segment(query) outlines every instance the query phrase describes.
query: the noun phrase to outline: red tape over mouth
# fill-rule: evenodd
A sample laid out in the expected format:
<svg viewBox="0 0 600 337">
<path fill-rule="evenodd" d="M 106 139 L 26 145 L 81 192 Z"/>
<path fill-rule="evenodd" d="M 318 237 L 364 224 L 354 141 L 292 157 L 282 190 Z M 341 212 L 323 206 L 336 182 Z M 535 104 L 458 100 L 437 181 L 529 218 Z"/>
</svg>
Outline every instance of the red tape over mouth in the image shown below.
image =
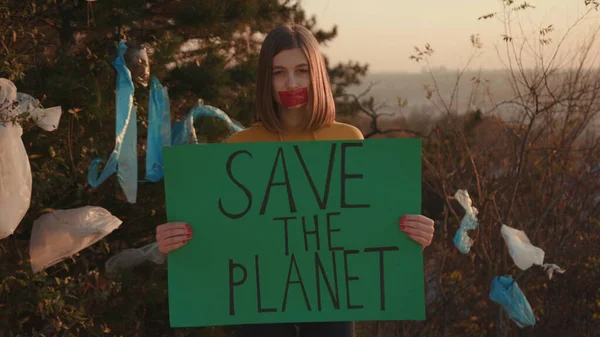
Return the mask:
<svg viewBox="0 0 600 337">
<path fill-rule="evenodd" d="M 300 88 L 292 90 L 284 91 L 279 91 L 278 94 L 280 99 L 282 103 L 285 107 L 293 107 L 298 106 L 302 104 L 307 103 L 308 99 L 308 91 L 306 87 Z"/>
</svg>

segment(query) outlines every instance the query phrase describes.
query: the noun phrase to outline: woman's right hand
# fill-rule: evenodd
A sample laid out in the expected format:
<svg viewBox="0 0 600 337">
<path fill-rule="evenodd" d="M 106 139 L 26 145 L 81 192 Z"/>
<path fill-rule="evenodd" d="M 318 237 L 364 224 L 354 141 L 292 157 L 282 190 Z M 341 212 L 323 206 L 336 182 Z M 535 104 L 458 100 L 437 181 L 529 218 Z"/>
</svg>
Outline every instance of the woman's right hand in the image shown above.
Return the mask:
<svg viewBox="0 0 600 337">
<path fill-rule="evenodd" d="M 174 222 L 170 223 L 167 223 L 157 226 L 156 231 L 156 238 L 159 250 L 163 255 L 167 255 L 169 252 L 179 248 L 186 244 L 188 240 L 192 238 L 192 230 L 189 224 L 181 222 Z"/>
</svg>

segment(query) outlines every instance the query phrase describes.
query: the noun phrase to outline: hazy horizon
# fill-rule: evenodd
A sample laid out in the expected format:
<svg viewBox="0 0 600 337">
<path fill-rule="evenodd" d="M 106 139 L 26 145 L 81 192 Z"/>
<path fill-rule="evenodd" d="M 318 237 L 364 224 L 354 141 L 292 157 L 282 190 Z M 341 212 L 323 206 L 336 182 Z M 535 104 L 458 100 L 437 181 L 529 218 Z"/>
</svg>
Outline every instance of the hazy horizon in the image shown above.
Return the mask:
<svg viewBox="0 0 600 337">
<path fill-rule="evenodd" d="M 437 96 L 433 95 L 431 100 L 427 99 L 426 85 L 433 85 L 431 74 L 427 73 L 368 73 L 360 85 L 351 86 L 347 89 L 348 93 L 358 95 L 366 90 L 371 82 L 377 82 L 364 98 L 373 97 L 376 105 L 384 104 L 377 109 L 377 113 L 388 113 L 397 116 L 425 115 L 438 116 L 442 113 L 439 108 L 443 109 Z M 494 115 L 506 121 L 516 119 L 521 113 L 522 109 L 514 104 L 506 104 L 499 107 L 496 105 L 501 102 L 512 102 L 517 97 L 505 72 L 483 70 L 478 74 L 480 80 L 488 82 L 477 86 L 471 81 L 476 72 L 466 72 L 461 79 L 454 97 L 453 111 L 462 114 L 468 111 L 480 110 L 484 113 Z M 457 82 L 457 75 L 451 71 L 446 72 L 435 72 L 436 82 L 440 92 L 448 104 Z M 557 74 L 549 79 L 549 86 L 561 92 L 564 78 Z M 590 122 L 589 128 L 598 128 L 600 124 L 600 114 Z M 398 107 L 398 97 L 407 101 L 406 107 Z M 600 72 L 600 68 L 593 73 L 587 80 L 594 80 Z M 439 104 L 437 109 L 433 103 Z"/>
<path fill-rule="evenodd" d="M 405 74 L 409 75 L 422 74 L 430 74 L 429 70 L 425 69 L 417 70 L 399 70 L 394 69 L 390 70 L 383 70 L 375 71 L 369 70 L 367 75 L 400 75 Z M 472 67 L 464 70 L 464 74 L 472 73 L 476 73 L 480 71 L 487 73 L 494 73 L 505 72 L 509 69 L 503 68 L 486 68 L 476 69 Z M 433 74 L 447 73 L 451 73 L 455 74 L 460 71 L 464 69 L 458 68 L 453 69 L 445 67 L 437 67 L 432 69 Z M 524 71 L 532 71 L 537 68 L 531 67 L 529 68 L 524 68 Z M 600 64 L 596 67 L 592 67 L 591 69 L 599 69 L 600 71 Z M 569 68 L 561 68 L 562 72 L 570 69 Z M 572 68 L 569 70 L 576 70 L 576 68 Z M 585 69 L 589 69 L 591 68 L 583 68 Z"/>
</svg>

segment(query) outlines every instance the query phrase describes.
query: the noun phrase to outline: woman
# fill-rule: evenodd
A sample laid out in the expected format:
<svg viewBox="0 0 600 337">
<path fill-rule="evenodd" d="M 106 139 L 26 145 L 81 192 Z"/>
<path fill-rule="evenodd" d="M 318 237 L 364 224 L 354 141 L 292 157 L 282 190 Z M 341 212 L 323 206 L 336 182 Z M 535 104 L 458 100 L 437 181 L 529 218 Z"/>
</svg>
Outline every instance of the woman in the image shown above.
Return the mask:
<svg viewBox="0 0 600 337">
<path fill-rule="evenodd" d="M 364 140 L 362 133 L 356 127 L 335 121 L 335 105 L 323 56 L 320 52 L 318 43 L 310 31 L 298 25 L 278 27 L 268 34 L 260 51 L 255 103 L 255 118 L 257 122 L 247 129 L 231 135 L 228 139 L 227 143 L 325 140 Z M 353 336 L 352 322 L 326 322 L 321 323 L 281 324 L 267 324 L 247 325 L 241 327 L 242 337 L 295 337 L 297 325 L 301 336 L 312 337 L 325 336 L 332 337 Z M 165 255 L 182 246 L 193 236 L 189 225 L 182 223 L 167 223 L 157 227 L 156 237 L 160 251 Z M 425 248 L 431 243 L 434 230 L 432 220 L 420 215 L 404 215 L 399 223 L 400 229 L 406 232 L 409 237 L 418 242 Z"/>
</svg>

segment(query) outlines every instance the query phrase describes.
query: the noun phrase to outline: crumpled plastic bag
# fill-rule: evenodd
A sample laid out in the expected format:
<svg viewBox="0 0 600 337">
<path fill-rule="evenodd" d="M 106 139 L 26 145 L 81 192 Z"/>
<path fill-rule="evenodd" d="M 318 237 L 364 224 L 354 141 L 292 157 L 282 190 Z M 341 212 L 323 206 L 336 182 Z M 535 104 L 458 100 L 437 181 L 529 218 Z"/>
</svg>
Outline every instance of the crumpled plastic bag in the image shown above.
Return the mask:
<svg viewBox="0 0 600 337">
<path fill-rule="evenodd" d="M 148 117 L 149 121 L 148 126 L 146 157 L 146 181 L 156 182 L 160 181 L 164 176 L 162 151 L 164 147 L 171 145 L 171 128 L 169 98 L 167 88 L 163 87 L 158 79 L 151 77 L 151 87 L 149 96 Z"/>
<path fill-rule="evenodd" d="M 463 254 L 468 254 L 473 243 L 473 240 L 468 235 L 466 231 L 476 229 L 478 226 L 478 221 L 477 217 L 478 211 L 472 204 L 471 198 L 466 190 L 458 190 L 454 196 L 464 209 L 466 213 L 462 219 L 460 226 L 454 237 L 454 246 Z"/>
<path fill-rule="evenodd" d="M 32 176 L 28 157 L 24 146 L 21 137 L 22 132 L 20 127 L 14 125 L 0 126 L 0 231 L 0 239 L 4 239 L 14 232 L 30 207 L 32 186 Z"/>
<path fill-rule="evenodd" d="M 40 104 L 38 100 L 27 94 L 18 92 L 17 95 L 18 108 L 21 113 L 28 112 L 30 117 L 37 125 L 46 131 L 55 131 L 58 127 L 62 111 L 60 106 L 48 108 L 46 109 L 40 108 Z"/>
<path fill-rule="evenodd" d="M 146 48 L 140 45 L 131 42 L 127 42 L 126 44 L 128 48 L 125 54 L 126 65 L 128 69 L 130 69 L 132 79 L 144 87 L 148 87 L 148 82 L 150 78 L 150 64 L 146 49 Z"/>
<path fill-rule="evenodd" d="M 566 270 L 562 268 L 555 264 L 543 264 L 542 267 L 546 272 L 550 280 L 552 279 L 554 271 L 555 272 L 562 274 L 566 272 Z"/>
<path fill-rule="evenodd" d="M 19 114 L 18 108 L 17 95 L 17 89 L 13 82 L 5 78 L 0 78 L 0 117 L 13 117 Z"/>
<path fill-rule="evenodd" d="M 204 105 L 203 100 L 199 99 L 196 105 L 188 114 L 185 120 L 174 123 L 172 130 L 171 127 L 171 116 L 168 92 L 167 88 L 163 86 L 156 77 L 150 77 L 150 90 L 148 110 L 148 128 L 146 158 L 146 174 L 145 181 L 158 182 L 164 177 L 162 152 L 163 148 L 173 145 L 179 145 L 191 143 L 196 145 L 198 141 L 194 126 L 194 122 L 199 118 L 206 117 L 215 117 L 220 119 L 226 123 L 231 132 L 236 132 L 245 129 L 241 124 L 233 120 L 223 111 L 212 106 Z"/>
<path fill-rule="evenodd" d="M 40 107 L 39 101 L 29 95 L 17 92 L 17 89 L 13 82 L 4 78 L 0 78 L 0 116 L 5 125 L 0 124 L 0 239 L 6 238 L 14 232 L 24 217 L 30 207 L 32 186 L 32 175 L 28 155 L 21 139 L 22 129 L 19 124 L 13 124 L 10 120 L 18 115 L 29 113 L 29 118 L 33 119 L 36 124 L 48 132 L 56 129 L 62 112 L 61 107 L 55 107 L 44 109 Z"/>
<path fill-rule="evenodd" d="M 152 243 L 139 248 L 132 248 L 123 250 L 110 258 L 105 264 L 106 273 L 112 273 L 118 270 L 130 269 L 148 261 L 158 264 L 163 264 L 166 259 L 160 252 L 157 243 Z"/>
<path fill-rule="evenodd" d="M 531 243 L 524 231 L 515 229 L 503 224 L 501 228 L 501 233 L 508 247 L 509 254 L 512 258 L 516 266 L 522 270 L 527 270 L 534 264 L 542 266 L 544 261 L 545 253 L 542 249 L 531 244 Z"/>
<path fill-rule="evenodd" d="M 506 276 L 497 276 L 493 278 L 491 285 L 491 290 L 489 295 L 490 299 L 501 306 L 509 315 L 512 320 L 521 328 L 535 325 L 536 321 L 536 318 L 530 305 L 524 294 L 517 284 L 510 275 Z"/>
<path fill-rule="evenodd" d="M 178 122 L 173 125 L 172 134 L 172 145 L 193 144 L 198 144 L 198 140 L 196 134 L 194 126 L 194 121 L 199 118 L 204 117 L 215 117 L 220 119 L 226 123 L 231 132 L 237 132 L 245 129 L 239 122 L 237 122 L 230 118 L 224 111 L 209 105 L 204 105 L 203 100 L 199 99 L 195 107 L 190 111 L 186 117 L 186 119 Z"/>
<path fill-rule="evenodd" d="M 17 89 L 13 82 L 4 78 L 0 78 L 0 113 L 6 120 L 19 115 L 27 113 L 26 117 L 31 119 L 36 125 L 47 131 L 53 131 L 57 129 L 59 124 L 60 118 L 62 114 L 62 108 L 58 106 L 47 108 L 42 108 L 39 101 L 30 95 L 21 92 L 17 92 Z M 9 125 L 15 125 L 11 123 Z"/>
<path fill-rule="evenodd" d="M 99 174 L 99 164 L 104 161 L 100 158 L 96 158 L 91 162 L 88 173 L 88 182 L 93 188 L 97 188 L 101 184 L 114 173 L 116 172 L 118 181 L 129 203 L 135 203 L 137 198 L 138 185 L 137 130 L 137 112 L 133 100 L 135 90 L 129 69 L 126 66 L 124 56 L 128 48 L 126 42 L 122 41 L 119 44 L 118 55 L 113 64 L 117 72 L 116 91 L 116 132 L 115 147 L 108 160 L 101 174 Z"/>
<path fill-rule="evenodd" d="M 106 236 L 119 227 L 122 221 L 103 208 L 95 206 L 85 206 L 79 208 L 63 210 L 57 210 L 43 215 L 36 220 L 33 225 L 30 242 L 30 254 L 32 271 L 36 273 L 61 261 L 92 245 Z"/>
</svg>

